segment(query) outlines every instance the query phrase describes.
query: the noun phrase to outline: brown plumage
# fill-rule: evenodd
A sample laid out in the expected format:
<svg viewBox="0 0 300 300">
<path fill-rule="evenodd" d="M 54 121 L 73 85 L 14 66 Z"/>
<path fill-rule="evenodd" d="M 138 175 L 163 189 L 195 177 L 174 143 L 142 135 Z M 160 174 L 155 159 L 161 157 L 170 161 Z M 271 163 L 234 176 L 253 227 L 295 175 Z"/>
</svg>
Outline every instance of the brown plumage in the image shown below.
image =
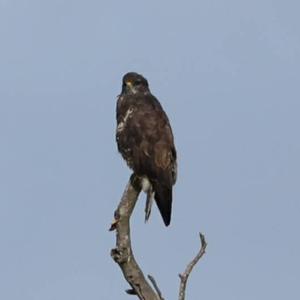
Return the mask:
<svg viewBox="0 0 300 300">
<path fill-rule="evenodd" d="M 130 168 L 139 176 L 143 179 L 143 189 L 147 194 L 146 220 L 149 217 L 151 208 L 151 200 L 153 195 L 166 226 L 170 225 L 172 202 L 172 186 L 175 184 L 177 171 L 176 158 L 176 153 L 172 131 L 168 118 L 159 102 L 151 93 L 149 89 L 147 80 L 141 75 L 132 72 L 124 75 L 121 95 L 118 97 L 117 106 L 117 127 L 116 138 L 119 152 L 120 152 Z"/>
</svg>

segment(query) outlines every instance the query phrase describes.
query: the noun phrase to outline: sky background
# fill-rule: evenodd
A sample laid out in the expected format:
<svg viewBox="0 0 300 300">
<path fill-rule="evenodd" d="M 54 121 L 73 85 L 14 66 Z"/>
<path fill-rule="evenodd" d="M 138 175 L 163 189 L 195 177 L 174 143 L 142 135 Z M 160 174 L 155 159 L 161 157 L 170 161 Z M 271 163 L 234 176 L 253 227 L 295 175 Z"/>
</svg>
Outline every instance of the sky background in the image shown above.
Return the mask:
<svg viewBox="0 0 300 300">
<path fill-rule="evenodd" d="M 123 292 L 128 287 L 118 267 L 110 257 L 110 249 L 115 245 L 115 234 L 107 232 L 114 212 L 130 175 L 130 171 L 117 152 L 115 141 L 115 112 L 116 96 L 120 93 L 122 75 L 130 70 L 142 73 L 149 81 L 151 90 L 160 100 L 168 114 L 173 128 L 179 158 L 179 174 L 174 193 L 174 201 L 171 227 L 165 227 L 155 206 L 149 224 L 144 224 L 145 196 L 141 195 L 132 219 L 133 248 L 137 259 L 145 273 L 155 277 L 166 299 L 177 299 L 179 281 L 178 275 L 199 249 L 198 231 L 205 233 L 208 244 L 207 253 L 191 275 L 187 290 L 187 299 L 257 300 L 262 299 L 300 299 L 300 139 L 300 34 L 299 1 L 233 1 L 157 1 L 70 1 L 0 0 L 0 297 L 6 300 L 94 300 L 132 299 Z"/>
</svg>

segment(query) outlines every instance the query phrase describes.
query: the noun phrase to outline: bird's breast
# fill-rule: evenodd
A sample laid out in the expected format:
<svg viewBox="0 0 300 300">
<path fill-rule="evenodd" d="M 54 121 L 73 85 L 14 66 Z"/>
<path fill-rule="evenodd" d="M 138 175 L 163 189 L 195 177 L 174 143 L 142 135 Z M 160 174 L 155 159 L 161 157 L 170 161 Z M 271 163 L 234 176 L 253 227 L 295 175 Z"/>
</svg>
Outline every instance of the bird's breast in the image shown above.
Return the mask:
<svg viewBox="0 0 300 300">
<path fill-rule="evenodd" d="M 126 125 L 127 124 L 129 119 L 132 118 L 132 117 L 134 110 L 132 107 L 129 107 L 126 111 L 121 118 L 120 122 L 117 125 L 117 134 L 119 134 L 125 129 Z"/>
</svg>

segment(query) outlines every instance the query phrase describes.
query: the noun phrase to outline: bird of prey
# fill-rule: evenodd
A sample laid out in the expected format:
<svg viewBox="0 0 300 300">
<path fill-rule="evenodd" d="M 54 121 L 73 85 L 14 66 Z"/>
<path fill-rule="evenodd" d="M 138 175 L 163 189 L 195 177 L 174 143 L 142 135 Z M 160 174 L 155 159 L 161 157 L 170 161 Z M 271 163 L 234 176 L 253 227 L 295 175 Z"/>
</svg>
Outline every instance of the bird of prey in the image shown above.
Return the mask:
<svg viewBox="0 0 300 300">
<path fill-rule="evenodd" d="M 147 194 L 146 209 L 146 220 L 149 218 L 153 199 L 154 198 L 166 226 L 170 224 L 171 219 L 172 199 L 172 187 L 176 181 L 177 174 L 176 151 L 171 127 L 167 116 L 158 100 L 151 93 L 147 81 L 142 75 L 132 72 L 123 75 L 122 91 L 118 98 L 116 112 L 117 121 L 116 138 L 118 149 L 124 159 L 137 176 L 141 177 L 142 187 L 143 191 Z"/>
</svg>

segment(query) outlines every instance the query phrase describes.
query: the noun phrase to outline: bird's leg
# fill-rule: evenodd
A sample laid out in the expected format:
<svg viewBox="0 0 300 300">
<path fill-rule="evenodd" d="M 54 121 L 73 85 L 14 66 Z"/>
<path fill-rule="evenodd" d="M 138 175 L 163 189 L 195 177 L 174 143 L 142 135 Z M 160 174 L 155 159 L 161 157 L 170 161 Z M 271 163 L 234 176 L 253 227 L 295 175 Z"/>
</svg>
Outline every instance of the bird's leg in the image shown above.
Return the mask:
<svg viewBox="0 0 300 300">
<path fill-rule="evenodd" d="M 152 186 L 148 189 L 147 194 L 145 210 L 145 222 L 147 222 L 150 216 L 151 212 L 152 204 L 153 204 L 154 194 Z"/>
</svg>

